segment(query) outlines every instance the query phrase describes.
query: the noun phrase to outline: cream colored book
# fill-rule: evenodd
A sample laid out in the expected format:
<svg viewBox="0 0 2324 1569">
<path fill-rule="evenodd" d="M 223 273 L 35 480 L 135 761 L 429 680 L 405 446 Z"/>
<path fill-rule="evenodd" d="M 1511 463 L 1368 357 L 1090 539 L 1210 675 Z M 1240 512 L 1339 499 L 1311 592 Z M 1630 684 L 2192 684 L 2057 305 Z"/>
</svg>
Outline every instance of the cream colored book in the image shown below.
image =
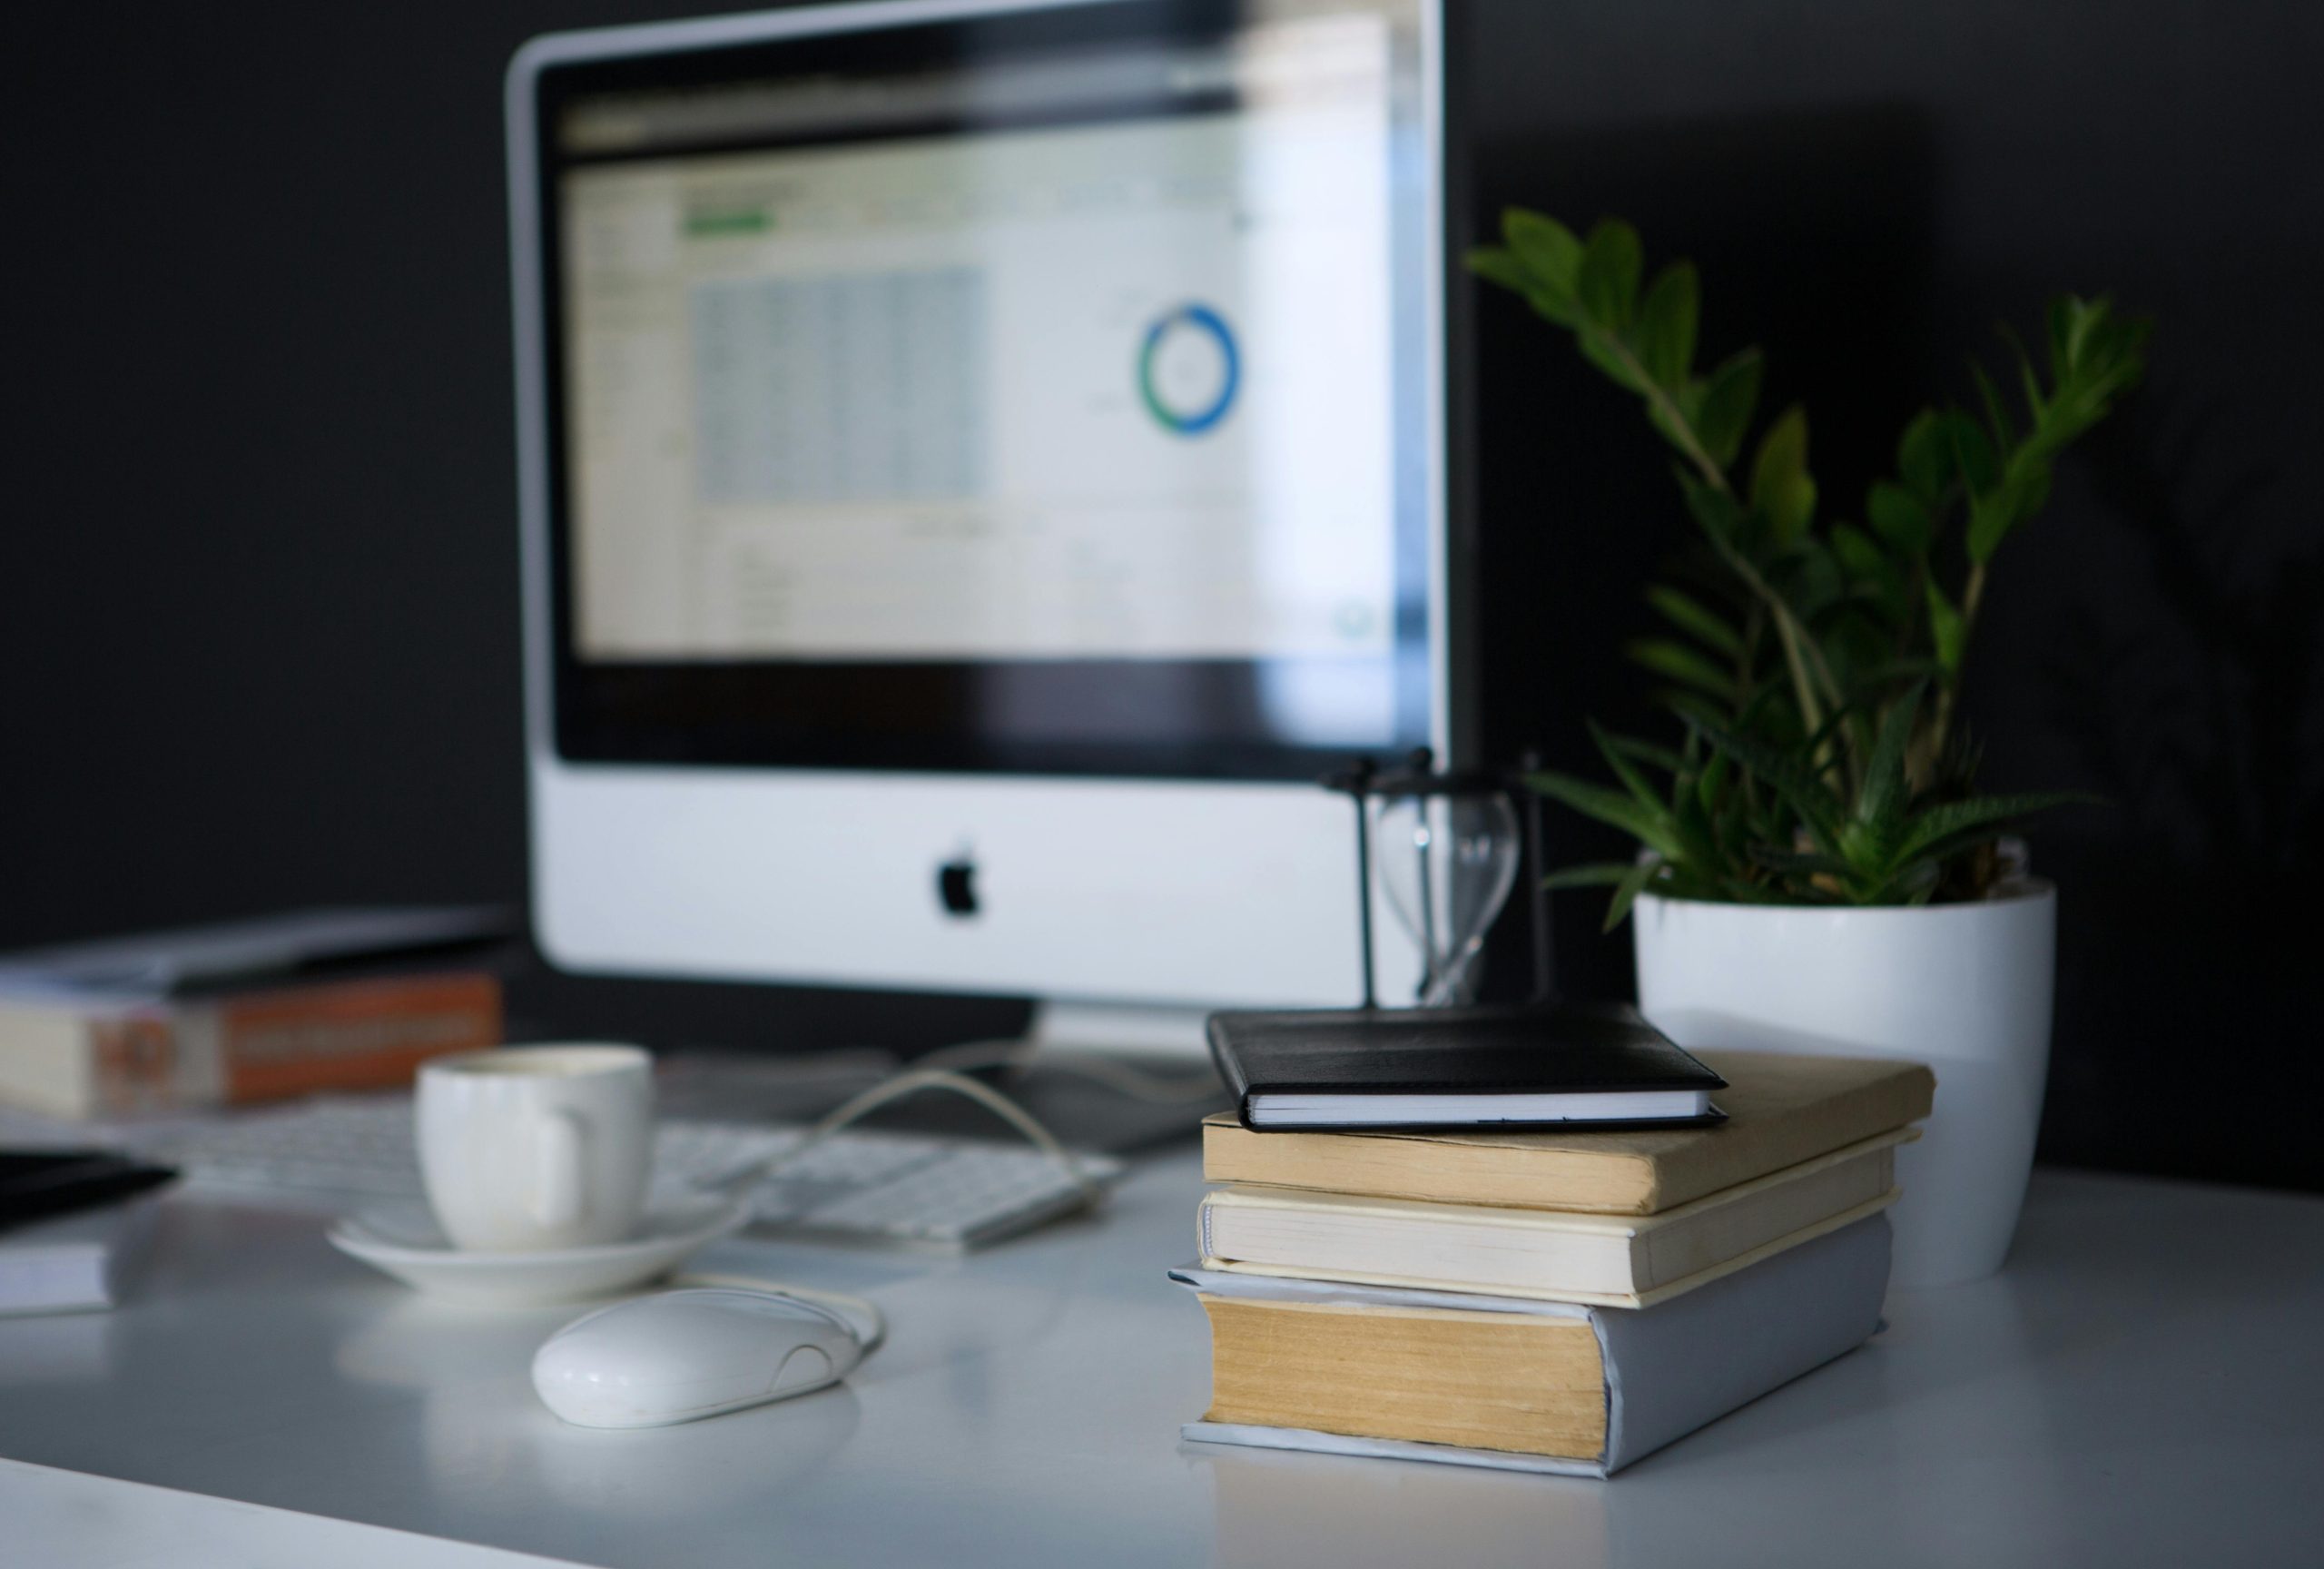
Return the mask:
<svg viewBox="0 0 2324 1569">
<path fill-rule="evenodd" d="M 1629 1217 L 1394 1200 L 1262 1188 L 1227 1188 L 1206 1194 L 1199 1211 L 1199 1244 L 1205 1268 L 1633 1308 L 1659 1301 L 1875 1213 L 1894 1200 L 1893 1150 L 1915 1133 L 1896 1130 L 1653 1217 Z"/>
<path fill-rule="evenodd" d="M 1729 1119 L 1723 1126 L 1630 1130 L 1251 1131 L 1227 1113 L 1208 1118 L 1204 1126 L 1205 1176 L 1207 1181 L 1292 1188 L 1349 1195 L 1630 1215 L 1653 1215 L 1922 1120 L 1930 1110 L 1936 1082 L 1928 1067 L 1897 1061 L 1702 1050 L 1693 1054 L 1729 1081 L 1714 1098 Z"/>
</svg>

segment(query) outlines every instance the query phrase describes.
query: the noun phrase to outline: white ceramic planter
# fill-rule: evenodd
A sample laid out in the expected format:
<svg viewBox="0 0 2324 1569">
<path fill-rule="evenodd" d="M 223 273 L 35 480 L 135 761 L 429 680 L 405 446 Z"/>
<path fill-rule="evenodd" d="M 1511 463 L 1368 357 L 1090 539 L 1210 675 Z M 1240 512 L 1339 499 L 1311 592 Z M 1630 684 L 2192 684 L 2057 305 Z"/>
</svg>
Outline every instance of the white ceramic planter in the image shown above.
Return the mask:
<svg viewBox="0 0 2324 1569">
<path fill-rule="evenodd" d="M 1921 1140 L 1899 1150 L 1894 1282 L 1904 1288 L 1980 1279 L 2001 1268 L 2023 1201 L 2043 1100 L 2053 1013 L 2055 888 L 2029 878 L 2013 894 L 1974 903 L 1907 908 L 1843 909 L 1731 904 L 1640 897 L 1632 911 L 1640 1010 L 1681 1045 L 1899 1057 L 1929 1062 L 1938 1081 L 1934 1110 Z"/>
</svg>

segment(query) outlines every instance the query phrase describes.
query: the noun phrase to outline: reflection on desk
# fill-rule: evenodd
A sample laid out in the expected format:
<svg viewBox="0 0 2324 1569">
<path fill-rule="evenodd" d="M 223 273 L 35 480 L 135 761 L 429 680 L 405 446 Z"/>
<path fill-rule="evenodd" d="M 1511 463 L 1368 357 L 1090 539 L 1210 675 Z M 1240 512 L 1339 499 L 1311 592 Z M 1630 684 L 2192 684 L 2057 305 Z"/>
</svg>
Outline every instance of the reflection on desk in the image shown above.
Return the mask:
<svg viewBox="0 0 2324 1569">
<path fill-rule="evenodd" d="M 142 1296 L 108 1317 L 0 1324 L 0 1456 L 606 1566 L 736 1563 L 1195 1565 L 1213 1564 L 2009 1564 L 2324 1561 L 2324 1515 L 2304 1502 L 2324 1463 L 2324 1359 L 2311 1336 L 2324 1305 L 2324 1203 L 2304 1198 L 2041 1172 L 2013 1267 L 1995 1281 L 1890 1299 L 1888 1330 L 1868 1346 L 1602 1483 L 1180 1445 L 1177 1427 L 1207 1402 L 1202 1313 L 1163 1274 L 1187 1256 L 1198 1166 L 1191 1155 L 1138 1169 L 1108 1211 L 964 1260 L 738 1240 L 703 1262 L 874 1298 L 891 1317 L 891 1343 L 842 1387 L 680 1428 L 602 1433 L 562 1426 L 531 1395 L 529 1355 L 566 1311 L 464 1309 L 419 1298 L 328 1250 L 317 1219 L 172 1198 Z"/>
</svg>

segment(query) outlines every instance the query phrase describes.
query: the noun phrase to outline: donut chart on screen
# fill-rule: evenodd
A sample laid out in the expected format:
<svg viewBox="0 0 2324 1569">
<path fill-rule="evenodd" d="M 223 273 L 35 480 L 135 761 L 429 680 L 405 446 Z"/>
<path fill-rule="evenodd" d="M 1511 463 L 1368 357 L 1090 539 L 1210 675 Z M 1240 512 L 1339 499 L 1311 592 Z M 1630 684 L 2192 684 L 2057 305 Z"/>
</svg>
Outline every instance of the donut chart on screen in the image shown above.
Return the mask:
<svg viewBox="0 0 2324 1569">
<path fill-rule="evenodd" d="M 1234 332 L 1223 316 L 1208 306 L 1190 301 L 1170 310 L 1153 321 L 1145 333 L 1138 357 L 1137 372 L 1141 397 L 1147 412 L 1163 428 L 1183 437 L 1199 436 L 1216 427 L 1232 409 L 1239 386 L 1239 353 Z M 1187 334 L 1212 347 L 1216 366 L 1206 385 L 1193 390 L 1181 385 L 1167 385 L 1160 368 L 1164 353 L 1178 347 Z"/>
</svg>

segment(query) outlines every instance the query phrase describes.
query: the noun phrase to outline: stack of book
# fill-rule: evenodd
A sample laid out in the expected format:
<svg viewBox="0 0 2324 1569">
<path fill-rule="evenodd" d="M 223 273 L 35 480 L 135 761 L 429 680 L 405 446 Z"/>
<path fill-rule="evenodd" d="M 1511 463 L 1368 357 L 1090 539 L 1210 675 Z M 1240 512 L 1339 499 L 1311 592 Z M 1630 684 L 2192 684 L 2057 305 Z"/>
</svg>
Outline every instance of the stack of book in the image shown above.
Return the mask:
<svg viewBox="0 0 2324 1569">
<path fill-rule="evenodd" d="M 1935 1078 L 1917 1063 L 1704 1051 L 1699 1061 L 1728 1082 L 1715 1096 L 1723 1123 L 1615 1130 L 1469 1128 L 1259 1131 L 1224 1113 L 1204 1125 L 1206 1194 L 1199 1212 L 1200 1264 L 1174 1275 L 1198 1294 L 1213 1329 L 1214 1394 L 1207 1415 L 1184 1430 L 1193 1439 L 1604 1475 L 1858 1345 L 1876 1330 L 1886 1282 L 1894 1152 L 1930 1110 Z"/>
<path fill-rule="evenodd" d="M 0 955 L 0 1105 L 74 1120 L 113 1118 L 409 1084 L 419 1062 L 435 1054 L 497 1046 L 503 1038 L 502 989 L 491 965 L 506 937 L 507 921 L 493 910 L 451 909 L 315 911 Z"/>
</svg>

